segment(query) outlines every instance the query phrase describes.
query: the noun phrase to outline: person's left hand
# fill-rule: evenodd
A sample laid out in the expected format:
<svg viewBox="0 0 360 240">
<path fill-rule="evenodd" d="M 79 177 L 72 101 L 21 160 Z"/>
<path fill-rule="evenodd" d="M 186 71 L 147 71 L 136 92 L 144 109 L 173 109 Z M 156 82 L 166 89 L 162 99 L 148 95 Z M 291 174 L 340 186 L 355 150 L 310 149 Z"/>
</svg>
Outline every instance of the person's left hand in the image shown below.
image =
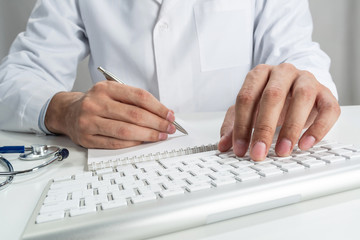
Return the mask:
<svg viewBox="0 0 360 240">
<path fill-rule="evenodd" d="M 226 114 L 221 130 L 221 138 L 218 146 L 219 150 L 223 152 L 228 150 L 233 146 L 234 153 L 238 156 L 244 156 L 250 145 L 250 156 L 253 160 L 260 161 L 265 158 L 272 143 L 273 137 L 277 126 L 282 126 L 277 139 L 275 150 L 278 156 L 286 156 L 290 155 L 295 144 L 298 143 L 299 148 L 303 150 L 307 150 L 317 143 L 324 137 L 334 124 L 340 115 L 340 108 L 336 99 L 329 89 L 317 81 L 313 74 L 306 71 L 299 70 L 289 63 L 284 63 L 277 66 L 263 65 L 258 65 L 249 72 L 237 97 L 235 105 L 230 107 Z M 309 127 L 303 134 L 300 139 L 302 129 Z"/>
</svg>

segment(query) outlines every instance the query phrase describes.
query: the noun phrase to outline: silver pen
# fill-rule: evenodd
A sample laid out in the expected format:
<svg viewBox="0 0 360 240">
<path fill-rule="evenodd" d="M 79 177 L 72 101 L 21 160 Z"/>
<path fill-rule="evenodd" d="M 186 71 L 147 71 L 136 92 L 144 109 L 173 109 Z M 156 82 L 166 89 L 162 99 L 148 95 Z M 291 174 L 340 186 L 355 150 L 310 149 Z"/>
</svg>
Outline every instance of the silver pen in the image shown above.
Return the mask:
<svg viewBox="0 0 360 240">
<path fill-rule="evenodd" d="M 125 83 L 115 76 L 115 75 L 101 67 L 100 65 L 98 68 L 98 69 L 101 73 L 102 72 L 106 79 L 111 81 L 115 81 L 121 84 L 127 85 Z M 175 121 L 173 123 L 176 128 L 176 129 L 185 134 L 188 135 L 187 131 L 182 127 Z"/>
</svg>

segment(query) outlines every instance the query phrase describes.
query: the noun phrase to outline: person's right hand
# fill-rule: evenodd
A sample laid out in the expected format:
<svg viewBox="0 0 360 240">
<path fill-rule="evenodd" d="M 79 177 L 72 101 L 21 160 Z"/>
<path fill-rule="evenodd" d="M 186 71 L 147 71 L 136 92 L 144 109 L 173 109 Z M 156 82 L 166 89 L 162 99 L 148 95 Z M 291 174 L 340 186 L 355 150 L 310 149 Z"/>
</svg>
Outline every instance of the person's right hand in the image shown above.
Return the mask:
<svg viewBox="0 0 360 240">
<path fill-rule="evenodd" d="M 56 94 L 49 103 L 45 118 L 45 125 L 50 132 L 67 135 L 76 143 L 87 148 L 95 148 L 118 149 L 138 145 L 144 142 L 153 142 L 167 139 L 168 135 L 173 133 L 177 130 L 172 123 L 175 119 L 174 112 L 163 105 L 152 95 L 148 92 L 144 90 L 110 81 L 105 81 L 95 84 L 87 93 L 71 92 L 61 92 Z"/>
</svg>

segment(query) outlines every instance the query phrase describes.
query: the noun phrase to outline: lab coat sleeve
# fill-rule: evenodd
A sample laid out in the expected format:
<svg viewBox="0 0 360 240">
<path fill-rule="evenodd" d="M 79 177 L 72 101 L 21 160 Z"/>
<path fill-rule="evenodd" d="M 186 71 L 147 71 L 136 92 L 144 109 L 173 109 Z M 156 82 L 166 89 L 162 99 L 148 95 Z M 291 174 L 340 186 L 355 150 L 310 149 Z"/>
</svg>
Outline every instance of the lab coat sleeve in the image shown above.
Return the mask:
<svg viewBox="0 0 360 240">
<path fill-rule="evenodd" d="M 75 80 L 78 62 L 84 58 L 89 52 L 87 40 L 77 5 L 77 1 L 62 1 L 38 0 L 30 17 L 27 26 L 26 31 L 18 35 L 11 46 L 8 56 L 3 59 L 0 68 L 0 128 L 4 130 L 28 132 L 41 132 L 38 124 L 40 112 L 43 107 L 50 98 L 58 92 L 71 90 Z"/>
<path fill-rule="evenodd" d="M 312 36 L 313 24 L 307 0 L 257 0 L 255 9 L 254 42 L 254 51 L 253 66 L 264 63 L 264 64 L 277 65 L 285 62 L 293 64 L 299 69 L 308 71 L 312 73 L 320 83 L 328 87 L 336 98 L 338 97 L 336 87 L 329 72 L 330 60 L 328 56 L 320 49 L 319 44 L 312 41 Z"/>
</svg>

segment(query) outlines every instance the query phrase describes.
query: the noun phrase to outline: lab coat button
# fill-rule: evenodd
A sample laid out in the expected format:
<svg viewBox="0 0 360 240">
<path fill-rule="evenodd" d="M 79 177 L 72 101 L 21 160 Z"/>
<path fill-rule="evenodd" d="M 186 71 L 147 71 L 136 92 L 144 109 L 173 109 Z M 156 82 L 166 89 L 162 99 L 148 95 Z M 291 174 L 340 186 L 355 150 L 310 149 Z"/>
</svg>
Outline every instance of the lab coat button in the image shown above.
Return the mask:
<svg viewBox="0 0 360 240">
<path fill-rule="evenodd" d="M 163 22 L 159 24 L 159 30 L 162 32 L 167 31 L 169 28 L 169 24 L 167 22 Z"/>
</svg>

